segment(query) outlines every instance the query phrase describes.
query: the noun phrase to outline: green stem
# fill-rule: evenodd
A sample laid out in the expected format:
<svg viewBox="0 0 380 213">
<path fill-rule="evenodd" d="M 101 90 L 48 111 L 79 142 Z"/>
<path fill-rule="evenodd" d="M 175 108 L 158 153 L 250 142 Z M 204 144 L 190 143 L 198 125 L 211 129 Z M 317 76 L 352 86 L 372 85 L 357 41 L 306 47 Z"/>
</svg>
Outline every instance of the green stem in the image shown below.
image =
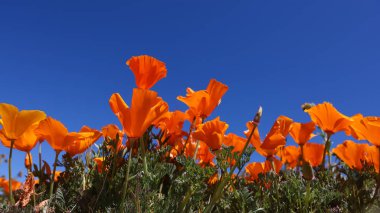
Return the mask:
<svg viewBox="0 0 380 213">
<path fill-rule="evenodd" d="M 209 204 L 206 208 L 204 212 L 207 213 L 211 212 L 214 207 L 214 206 L 218 201 L 226 184 L 233 174 L 234 171 L 237 167 L 240 162 L 243 155 L 250 142 L 259 123 L 261 117 L 262 111 L 261 107 L 260 107 L 253 121 L 253 126 L 252 131 L 249 136 L 242 151 L 239 156 L 237 160 L 237 161 L 228 174 L 221 177 L 221 180 L 212 196 L 211 200 Z"/>
<path fill-rule="evenodd" d="M 9 199 L 11 203 L 12 207 L 13 206 L 15 202 L 13 197 L 12 186 L 12 158 L 13 148 L 15 140 L 11 140 L 10 153 L 9 151 L 8 167 L 9 183 Z"/>
<path fill-rule="evenodd" d="M 49 198 L 51 199 L 53 194 L 54 184 L 55 183 L 54 180 L 55 175 L 56 171 L 56 169 L 58 158 L 60 151 L 56 151 L 56 153 L 53 167 L 53 171 L 51 179 L 50 189 L 49 194 Z"/>
<path fill-rule="evenodd" d="M 142 136 L 139 140 L 140 146 L 141 152 L 142 150 L 143 163 L 144 173 L 147 174 L 148 174 L 148 169 L 146 155 L 145 144 Z"/>
<path fill-rule="evenodd" d="M 132 162 L 133 149 L 134 145 L 135 139 L 131 139 L 131 144 L 129 156 L 128 161 L 127 171 L 125 177 L 123 186 L 122 195 L 122 202 L 120 204 L 120 212 L 125 212 L 125 208 L 124 210 L 125 204 L 124 205 L 126 197 L 126 196 L 128 185 L 130 169 Z"/>
<path fill-rule="evenodd" d="M 331 144 L 330 137 L 332 136 L 329 134 L 327 134 L 327 137 L 325 141 L 325 148 L 323 153 L 323 157 L 322 161 L 321 166 L 324 170 L 325 167 L 325 162 L 326 152 L 330 152 L 329 151 Z"/>
<path fill-rule="evenodd" d="M 197 142 L 194 154 L 193 159 L 195 162 L 197 154 L 199 148 L 200 140 L 197 140 Z"/>
</svg>

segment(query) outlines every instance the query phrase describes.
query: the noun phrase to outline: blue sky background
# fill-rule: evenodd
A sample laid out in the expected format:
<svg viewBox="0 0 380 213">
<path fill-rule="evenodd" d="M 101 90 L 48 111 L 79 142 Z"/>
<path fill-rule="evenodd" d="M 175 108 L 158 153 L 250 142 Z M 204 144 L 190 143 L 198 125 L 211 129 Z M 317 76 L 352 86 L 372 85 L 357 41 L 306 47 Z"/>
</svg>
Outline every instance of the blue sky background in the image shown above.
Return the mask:
<svg viewBox="0 0 380 213">
<path fill-rule="evenodd" d="M 379 82 L 380 60 L 380 2 L 375 0 L 360 1 L 342 0 L 329 1 L 293 0 L 283 1 L 223 0 L 175 0 L 153 1 L 142 0 L 138 1 L 62 1 L 30 2 L 0 1 L 0 69 L 1 77 L 0 102 L 12 103 L 22 109 L 40 109 L 64 123 L 70 131 L 78 131 L 84 124 L 96 129 L 110 123 L 120 124 L 108 106 L 108 100 L 112 93 L 119 92 L 129 104 L 134 84 L 134 76 L 124 62 L 131 56 L 146 54 L 156 57 L 167 64 L 168 76 L 153 87 L 170 105 L 170 110 L 186 110 L 186 106 L 175 99 L 179 95 L 185 95 L 186 86 L 196 90 L 205 89 L 210 79 L 215 78 L 229 86 L 229 90 L 224 97 L 222 103 L 214 112 L 211 118 L 220 115 L 222 119 L 230 124 L 228 131 L 243 135 L 246 122 L 252 118 L 259 105 L 263 105 L 264 111 L 260 133 L 264 136 L 278 115 L 286 115 L 297 121 L 306 122 L 310 118 L 299 108 L 302 103 L 330 101 L 344 114 L 351 115 L 360 112 L 366 115 L 380 115 Z M 14 174 L 23 169 L 24 154 L 15 151 Z M 50 162 L 54 159 L 52 149 L 45 144 L 43 148 L 43 157 Z M 6 174 L 7 166 L 0 163 L 0 175 Z M 334 139 L 338 142 L 347 138 L 342 134 Z M 0 146 L 0 153 L 8 153 L 7 149 Z"/>
</svg>

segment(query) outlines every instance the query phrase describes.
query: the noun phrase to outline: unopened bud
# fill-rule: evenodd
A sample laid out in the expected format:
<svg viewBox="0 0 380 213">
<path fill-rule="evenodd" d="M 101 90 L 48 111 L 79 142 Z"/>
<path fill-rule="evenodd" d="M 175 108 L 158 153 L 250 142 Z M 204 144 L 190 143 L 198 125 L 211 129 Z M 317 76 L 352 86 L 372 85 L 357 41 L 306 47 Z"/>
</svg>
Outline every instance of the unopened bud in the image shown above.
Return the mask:
<svg viewBox="0 0 380 213">
<path fill-rule="evenodd" d="M 259 123 L 262 116 L 262 107 L 260 106 L 253 120 L 254 123 L 258 124 Z"/>
<path fill-rule="evenodd" d="M 313 103 L 305 103 L 301 105 L 301 107 L 303 111 L 307 111 L 308 110 L 314 106 L 316 105 Z"/>
</svg>

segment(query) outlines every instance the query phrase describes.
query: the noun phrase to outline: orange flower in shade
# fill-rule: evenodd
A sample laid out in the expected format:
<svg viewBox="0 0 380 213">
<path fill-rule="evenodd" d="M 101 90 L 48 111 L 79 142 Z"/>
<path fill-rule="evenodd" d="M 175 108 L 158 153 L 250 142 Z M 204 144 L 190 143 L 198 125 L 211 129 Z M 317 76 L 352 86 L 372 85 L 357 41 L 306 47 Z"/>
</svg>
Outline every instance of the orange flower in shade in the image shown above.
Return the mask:
<svg viewBox="0 0 380 213">
<path fill-rule="evenodd" d="M 186 104 L 191 112 L 187 113 L 190 115 L 203 118 L 203 119 L 209 116 L 220 102 L 222 97 L 226 92 L 228 90 L 228 86 L 224 85 L 223 83 L 219 82 L 214 79 L 212 79 L 209 84 L 206 90 L 201 90 L 196 92 L 189 88 L 187 89 L 187 93 L 186 97 L 178 96 L 177 99 Z M 193 118 L 189 119 L 192 120 Z"/>
<path fill-rule="evenodd" d="M 325 146 L 321 144 L 311 143 L 310 142 L 303 145 L 303 158 L 305 162 L 309 162 L 312 167 L 314 167 L 319 166 L 322 162 L 323 158 L 323 154 Z"/>
<path fill-rule="evenodd" d="M 259 162 L 254 162 L 247 165 L 245 169 L 247 174 L 248 174 L 247 180 L 250 181 L 254 181 L 258 179 L 259 175 L 260 174 L 264 174 L 272 170 L 273 170 L 272 162 L 268 160 L 265 160 L 267 161 L 261 163 Z M 277 160 L 278 159 L 273 158 L 273 163 L 275 167 L 276 167 L 274 171 L 278 174 L 281 169 L 282 165 L 281 161 Z"/>
<path fill-rule="evenodd" d="M 368 146 L 368 144 L 358 144 L 350 140 L 347 140 L 340 144 L 335 148 L 332 150 L 334 154 L 352 169 L 354 169 L 361 170 L 363 166 L 361 161 L 364 161 L 365 155 L 366 150 Z"/>
<path fill-rule="evenodd" d="M 200 141 L 198 150 L 197 155 L 197 159 L 199 159 L 199 165 L 201 165 L 203 167 L 208 165 L 213 166 L 215 166 L 215 164 L 213 161 L 213 160 L 215 157 L 215 155 L 211 153 L 210 149 L 207 145 L 207 144 L 201 141 Z"/>
<path fill-rule="evenodd" d="M 209 178 L 207 183 L 209 184 L 207 185 L 213 185 L 217 183 L 219 179 L 219 176 L 217 172 L 215 173 Z"/>
<path fill-rule="evenodd" d="M 309 115 L 311 118 L 311 120 L 325 132 L 329 135 L 331 135 L 337 132 L 346 130 L 349 126 L 352 123 L 353 119 L 344 115 L 337 110 L 331 103 L 325 102 L 324 103 L 314 106 L 309 109 L 305 110 Z"/>
<path fill-rule="evenodd" d="M 262 149 L 274 149 L 278 147 L 279 146 L 284 146 L 286 143 L 286 138 L 289 133 L 291 125 L 293 122 L 293 120 L 285 116 L 279 116 L 274 123 L 271 129 L 267 135 L 266 136 L 261 146 Z"/>
<path fill-rule="evenodd" d="M 182 130 L 184 122 L 188 118 L 186 113 L 177 110 L 177 111 L 167 113 L 167 116 L 164 116 L 163 118 L 156 122 L 155 126 L 161 129 L 163 136 L 162 141 L 166 141 L 167 140 L 166 144 L 173 146 L 176 142 L 179 139 L 183 136 L 187 134 L 187 133 Z"/>
<path fill-rule="evenodd" d="M 125 132 L 129 138 L 138 138 L 142 136 L 148 128 L 150 126 L 157 120 L 164 116 L 167 116 L 168 109 L 168 105 L 160 98 L 156 92 L 148 90 L 134 88 L 133 90 L 132 103 L 130 108 L 118 93 L 114 93 L 111 97 L 109 101 L 112 110 L 118 118 L 122 125 Z"/>
<path fill-rule="evenodd" d="M 237 153 L 235 152 L 241 153 L 243 151 L 245 144 L 247 140 L 247 139 L 244 138 L 237 135 L 233 133 L 230 133 L 224 137 L 224 139 L 223 144 L 227 146 L 233 146 L 232 153 Z"/>
<path fill-rule="evenodd" d="M 21 137 L 28 129 L 32 125 L 46 118 L 46 114 L 44 112 L 36 110 L 25 110 L 19 111 L 18 108 L 10 104 L 0 103 L 0 110 L 1 124 L 3 128 L 0 132 L 4 137 L 10 140 L 15 140 Z"/>
<path fill-rule="evenodd" d="M 305 123 L 301 123 L 295 122 L 291 125 L 290 134 L 291 136 L 298 145 L 302 145 L 309 141 L 311 138 L 315 136 L 313 133 L 316 127 L 315 126 L 314 122 Z"/>
<path fill-rule="evenodd" d="M 40 139 L 34 132 L 37 127 L 38 127 L 39 123 L 40 122 L 36 122 L 29 126 L 25 131 L 19 138 L 14 141 L 14 148 L 18 150 L 26 152 L 30 152 L 35 146 Z M 0 139 L 4 146 L 9 147 L 11 146 L 11 143 L 9 139 L 7 139 L 5 135 L 1 134 L 1 131 L 0 134 Z"/>
<path fill-rule="evenodd" d="M 93 159 L 96 165 L 95 165 L 97 169 L 98 172 L 101 173 L 102 173 L 104 168 L 103 167 L 104 158 L 102 157 L 97 157 Z"/>
<path fill-rule="evenodd" d="M 54 175 L 54 182 L 58 182 L 59 178 L 63 172 L 61 171 L 56 171 Z"/>
<path fill-rule="evenodd" d="M 354 116 L 353 115 L 354 122 L 349 126 L 350 130 L 351 131 L 346 131 L 346 133 L 350 134 L 355 138 L 359 140 L 366 140 L 370 142 L 372 144 L 376 146 L 380 147 L 380 118 L 378 117 L 363 117 L 363 116 L 359 114 Z"/>
<path fill-rule="evenodd" d="M 277 153 L 277 154 L 280 158 L 283 164 L 287 164 L 287 168 L 291 168 L 291 169 L 296 167 L 298 163 L 300 155 L 300 149 L 299 147 L 291 146 L 281 147 L 280 149 Z"/>
<path fill-rule="evenodd" d="M 375 166 L 374 167 L 376 172 L 380 174 L 379 165 L 380 167 L 379 156 L 380 158 L 379 153 L 380 155 L 378 147 L 374 146 L 367 146 L 365 150 L 365 154 L 364 159 L 367 164 Z"/>
<path fill-rule="evenodd" d="M 203 124 L 198 125 L 196 131 L 194 131 L 193 136 L 195 140 L 200 140 L 204 142 L 213 150 L 219 150 L 221 147 L 223 142 L 224 136 L 224 134 L 228 127 L 228 124 L 224 122 L 220 121 L 219 117 L 216 118 Z"/>
<path fill-rule="evenodd" d="M 66 127 L 60 122 L 50 117 L 49 117 L 42 121 L 41 121 L 39 125 L 35 131 L 36 135 L 37 135 L 48 142 L 51 147 L 57 152 L 63 151 L 67 149 L 71 144 L 78 140 L 83 140 L 87 137 L 92 137 L 95 133 L 83 132 L 80 133 L 72 132 L 69 133 Z"/>
<path fill-rule="evenodd" d="M 109 139 L 114 140 L 116 140 L 118 134 L 119 141 L 118 139 L 116 146 L 117 148 L 117 150 L 119 150 L 123 149 L 123 145 L 122 143 L 124 135 L 124 133 L 123 132 L 119 130 L 118 126 L 114 124 L 110 124 L 105 126 L 102 128 L 102 133 L 105 140 L 105 141 L 109 142 Z M 113 149 L 113 147 L 112 146 L 108 146 L 109 149 Z"/>
<path fill-rule="evenodd" d="M 167 73 L 167 69 L 166 68 L 165 63 L 162 62 L 150 56 L 144 55 L 140 56 L 135 56 L 130 58 L 126 63 L 130 68 L 134 74 L 137 87 L 143 89 L 149 89 L 154 86 L 155 83 L 161 79 L 166 77 Z"/>
<path fill-rule="evenodd" d="M 87 126 L 83 126 L 79 132 L 78 133 L 84 136 L 75 140 L 66 147 L 65 150 L 68 153 L 72 156 L 83 153 L 85 151 L 91 146 L 101 137 L 102 133 L 97 130 L 91 128 Z"/>
<path fill-rule="evenodd" d="M 5 194 L 9 194 L 10 193 L 9 188 L 9 180 L 7 180 L 5 179 L 0 177 L 0 188 L 3 188 L 3 190 Z M 22 183 L 15 180 L 12 180 L 11 188 L 13 192 L 14 191 L 15 191 L 21 188 L 22 184 Z"/>
</svg>

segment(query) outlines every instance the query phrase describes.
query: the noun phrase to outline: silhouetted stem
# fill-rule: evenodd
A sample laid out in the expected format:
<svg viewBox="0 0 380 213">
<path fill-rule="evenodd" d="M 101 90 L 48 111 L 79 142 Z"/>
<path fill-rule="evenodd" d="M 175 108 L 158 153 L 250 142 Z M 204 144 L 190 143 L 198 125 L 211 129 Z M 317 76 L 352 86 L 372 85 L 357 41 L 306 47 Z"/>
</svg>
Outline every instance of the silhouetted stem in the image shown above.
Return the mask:
<svg viewBox="0 0 380 213">
<path fill-rule="evenodd" d="M 128 163 L 127 170 L 124 181 L 122 195 L 122 202 L 119 204 L 121 205 L 120 208 L 121 211 L 119 212 L 125 212 L 124 206 L 128 186 L 129 177 L 130 169 L 132 161 L 133 148 L 134 146 L 135 139 L 131 139 L 130 154 L 129 152 Z"/>
<path fill-rule="evenodd" d="M 11 140 L 10 153 L 9 151 L 8 167 L 9 183 L 9 199 L 12 206 L 14 205 L 14 201 L 12 189 L 12 157 L 14 142 L 14 140 Z"/>
<path fill-rule="evenodd" d="M 329 151 L 331 144 L 330 137 L 332 136 L 329 134 L 327 134 L 327 137 L 325 141 L 325 149 L 324 149 L 322 162 L 321 164 L 322 168 L 325 168 L 325 162 L 326 152 L 330 152 Z"/>
<path fill-rule="evenodd" d="M 144 137 L 141 137 L 139 142 L 140 144 L 140 148 L 142 152 L 143 161 L 143 165 L 144 173 L 147 174 L 148 174 L 148 170 L 146 156 L 145 144 L 143 138 Z"/>
<path fill-rule="evenodd" d="M 54 184 L 55 183 L 54 180 L 55 175 L 56 171 L 56 169 L 58 158 L 60 151 L 56 151 L 56 152 L 53 168 L 53 172 L 51 177 L 51 181 L 49 194 L 49 198 L 51 199 L 53 194 Z"/>
<path fill-rule="evenodd" d="M 254 118 L 252 131 L 249 136 L 242 151 L 239 156 L 236 163 L 235 164 L 227 175 L 221 177 L 221 180 L 218 185 L 217 188 L 213 194 L 211 200 L 209 204 L 206 208 L 204 212 L 207 213 L 211 212 L 214 206 L 218 201 L 226 184 L 228 183 L 228 181 L 232 176 L 234 171 L 237 167 L 240 162 L 243 155 L 251 140 L 258 125 L 259 124 L 262 113 L 262 108 L 260 107 L 257 113 Z"/>
</svg>

